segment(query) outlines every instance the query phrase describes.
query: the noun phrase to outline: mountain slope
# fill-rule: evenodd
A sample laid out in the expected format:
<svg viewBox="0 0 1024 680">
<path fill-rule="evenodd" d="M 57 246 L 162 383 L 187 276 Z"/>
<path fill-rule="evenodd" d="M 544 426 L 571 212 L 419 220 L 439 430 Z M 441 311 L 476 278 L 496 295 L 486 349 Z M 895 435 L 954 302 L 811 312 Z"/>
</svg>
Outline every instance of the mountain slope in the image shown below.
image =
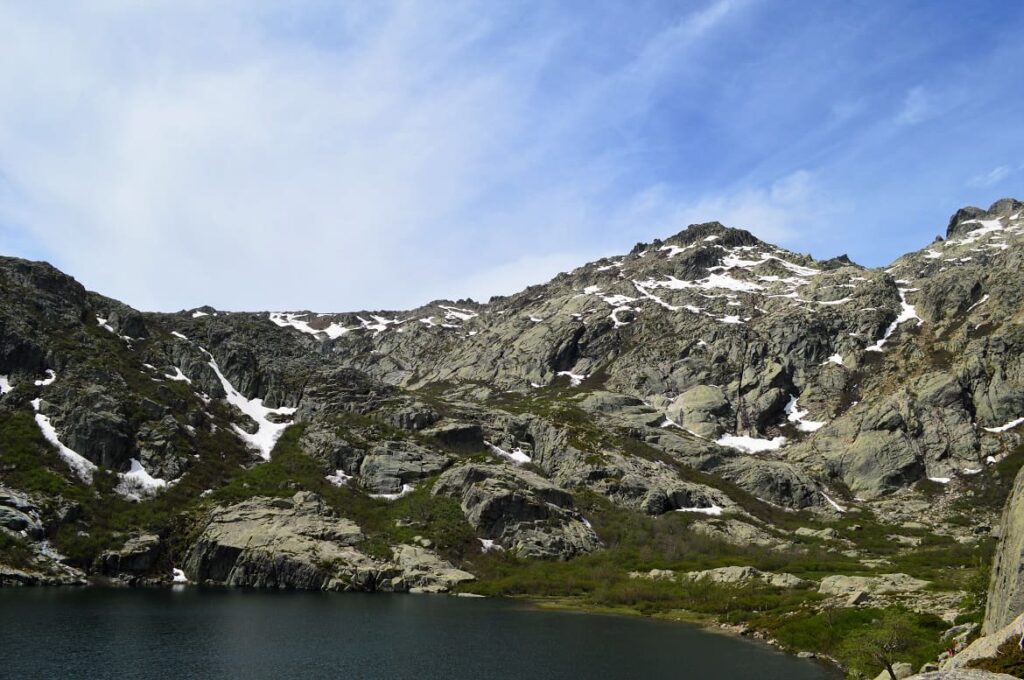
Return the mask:
<svg viewBox="0 0 1024 680">
<path fill-rule="evenodd" d="M 954 214 L 944 238 L 877 271 L 841 257 L 821 262 L 762 242 L 748 232 L 709 222 L 580 268 L 506 298 L 433 302 L 411 311 L 233 313 L 204 308 L 172 314 L 143 313 L 92 292 L 47 264 L 0 258 L 0 521 L 7 559 L 0 581 L 33 582 L 105 575 L 129 580 L 166 579 L 179 566 L 186 578 L 245 585 L 377 590 L 449 589 L 477 574 L 491 584 L 502 560 L 599 560 L 629 554 L 629 569 L 677 565 L 760 564 L 819 559 L 816 571 L 874 572 L 933 549 L 952 561 L 920 572 L 956 593 L 980 566 L 970 551 L 991 550 L 984 527 L 995 519 L 1016 461 L 1024 409 L 1024 336 L 1021 313 L 1024 204 L 1006 198 L 987 209 L 967 208 Z M 918 603 L 957 616 L 964 608 L 952 594 Z M 255 518 L 272 517 L 270 534 Z"/>
</svg>

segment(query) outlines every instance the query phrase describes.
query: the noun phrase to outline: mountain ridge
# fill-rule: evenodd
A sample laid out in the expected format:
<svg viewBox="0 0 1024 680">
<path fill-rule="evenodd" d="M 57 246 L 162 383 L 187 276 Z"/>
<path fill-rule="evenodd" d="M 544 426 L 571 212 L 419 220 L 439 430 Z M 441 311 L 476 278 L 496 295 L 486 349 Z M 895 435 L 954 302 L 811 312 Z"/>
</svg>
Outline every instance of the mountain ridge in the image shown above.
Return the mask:
<svg viewBox="0 0 1024 680">
<path fill-rule="evenodd" d="M 495 573 L 538 562 L 595 564 L 604 555 L 629 555 L 623 525 L 666 534 L 642 550 L 646 555 L 668 540 L 690 544 L 689 552 L 630 560 L 614 579 L 665 565 L 719 566 L 704 553 L 759 567 L 814 558 L 839 573 L 874 573 L 894 563 L 943 586 L 930 595 L 875 592 L 864 601 L 938 614 L 950 623 L 968 614 L 962 579 L 982 568 L 969 550 L 992 551 L 986 527 L 995 523 L 1018 465 L 1024 409 L 1024 203 L 1003 198 L 987 210 L 963 208 L 951 218 L 946 239 L 902 255 L 886 268 L 865 268 L 842 256 L 821 261 L 765 243 L 747 231 L 707 222 L 559 274 L 547 282 L 486 302 L 436 300 L 407 311 L 303 312 L 225 312 L 206 306 L 174 313 L 148 313 L 90 291 L 46 263 L 0 257 L 0 540 L 13 541 L 21 558 L 0 568 L 1 583 L 64 582 L 92 578 L 164 583 L 175 568 L 188 580 L 236 585 L 344 590 L 450 590 L 480 578 L 478 588 L 497 588 Z M 945 550 L 941 570 L 914 566 L 915 550 Z M 273 516 L 271 534 L 253 518 Z"/>
</svg>

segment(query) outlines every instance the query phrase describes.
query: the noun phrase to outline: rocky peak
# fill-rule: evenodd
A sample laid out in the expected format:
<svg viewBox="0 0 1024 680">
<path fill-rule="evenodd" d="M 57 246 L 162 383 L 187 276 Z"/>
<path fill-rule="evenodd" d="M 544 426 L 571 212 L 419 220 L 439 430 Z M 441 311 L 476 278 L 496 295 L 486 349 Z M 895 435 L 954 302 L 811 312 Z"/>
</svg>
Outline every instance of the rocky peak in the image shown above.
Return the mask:
<svg viewBox="0 0 1024 680">
<path fill-rule="evenodd" d="M 950 219 L 946 233 L 946 239 L 962 237 L 969 233 L 985 226 L 981 222 L 1002 219 L 1012 219 L 1024 210 L 1024 203 L 1012 198 L 1002 198 L 995 202 L 986 210 L 973 206 L 966 206 L 956 211 Z"/>
</svg>

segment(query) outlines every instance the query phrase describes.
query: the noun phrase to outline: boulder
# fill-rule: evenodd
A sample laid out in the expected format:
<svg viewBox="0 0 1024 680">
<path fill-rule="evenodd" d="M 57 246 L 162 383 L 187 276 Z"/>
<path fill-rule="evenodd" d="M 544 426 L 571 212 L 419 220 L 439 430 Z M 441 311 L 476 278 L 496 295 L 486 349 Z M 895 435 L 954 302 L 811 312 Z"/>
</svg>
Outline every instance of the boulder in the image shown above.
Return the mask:
<svg viewBox="0 0 1024 680">
<path fill-rule="evenodd" d="M 159 536 L 151 534 L 142 534 L 130 537 L 120 549 L 103 552 L 96 558 L 96 570 L 100 573 L 107 576 L 116 576 L 121 574 L 140 575 L 146 574 L 154 568 L 162 547 Z"/>
<path fill-rule="evenodd" d="M 494 541 L 505 549 L 524 557 L 548 559 L 567 559 L 596 549 L 601 545 L 597 535 L 585 520 L 574 510 L 571 494 L 533 472 L 508 465 L 480 464 L 471 463 L 455 467 L 442 474 L 432 489 L 434 494 L 458 497 L 465 517 L 483 538 Z"/>
<path fill-rule="evenodd" d="M 914 672 L 911 664 L 904 662 L 897 662 L 892 664 L 893 673 L 897 680 L 904 680 L 913 675 Z M 883 670 L 874 680 L 891 680 L 891 676 L 887 670 Z"/>
<path fill-rule="evenodd" d="M 809 586 L 811 582 L 788 573 L 765 572 L 749 566 L 732 566 L 686 573 L 683 577 L 692 580 L 707 580 L 714 583 L 738 583 L 761 582 L 777 588 L 799 588 Z"/>
<path fill-rule="evenodd" d="M 877 595 L 907 593 L 923 590 L 929 585 L 928 581 L 913 578 L 905 574 L 897 573 L 874 576 L 856 576 L 834 575 L 823 578 L 819 587 L 819 594 L 847 597 L 861 591 L 869 595 Z"/>
<path fill-rule="evenodd" d="M 709 385 L 698 385 L 689 389 L 673 400 L 666 410 L 668 417 L 683 428 L 705 438 L 714 439 L 718 437 L 725 431 L 725 427 L 730 411 L 730 406 L 724 392 L 720 387 Z"/>
<path fill-rule="evenodd" d="M 399 493 L 405 484 L 412 484 L 440 473 L 450 464 L 450 457 L 440 454 L 412 442 L 404 441 L 389 441 L 375 447 L 363 458 L 359 470 L 362 486 L 372 493 L 383 494 Z"/>
</svg>

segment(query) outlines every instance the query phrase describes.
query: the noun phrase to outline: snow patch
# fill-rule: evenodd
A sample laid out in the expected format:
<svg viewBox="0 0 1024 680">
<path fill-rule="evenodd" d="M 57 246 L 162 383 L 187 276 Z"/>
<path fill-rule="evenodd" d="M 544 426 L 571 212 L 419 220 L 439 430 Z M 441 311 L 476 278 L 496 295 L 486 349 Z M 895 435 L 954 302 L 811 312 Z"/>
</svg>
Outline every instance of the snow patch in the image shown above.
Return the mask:
<svg viewBox="0 0 1024 680">
<path fill-rule="evenodd" d="M 824 499 L 838 512 L 845 513 L 846 509 L 841 506 L 827 494 L 823 491 L 819 491 Z"/>
<path fill-rule="evenodd" d="M 6 394 L 12 391 L 13 387 L 9 380 L 8 376 L 4 375 L 0 375 L 0 395 Z"/>
<path fill-rule="evenodd" d="M 836 353 L 828 357 L 825 362 L 822 363 L 822 365 L 826 365 L 830 363 L 835 364 L 840 366 L 844 366 L 843 359 L 841 354 Z"/>
<path fill-rule="evenodd" d="M 178 338 L 183 340 L 188 341 L 188 338 L 183 334 L 177 331 L 172 331 L 171 334 L 172 335 Z"/>
<path fill-rule="evenodd" d="M 993 433 L 999 433 L 1007 431 L 1016 427 L 1024 423 L 1024 417 L 1022 417 L 1007 423 L 1001 426 L 990 428 L 983 428 L 985 431 Z"/>
<path fill-rule="evenodd" d="M 331 339 L 335 339 L 348 332 L 353 330 L 335 322 L 322 329 L 315 329 L 310 326 L 308 321 L 302 319 L 307 314 L 298 314 L 275 312 L 271 312 L 268 317 L 272 322 L 281 327 L 291 327 L 304 333 L 310 334 L 315 336 L 324 335 Z"/>
<path fill-rule="evenodd" d="M 56 375 L 54 371 L 50 369 L 47 369 L 46 372 L 47 377 L 43 379 L 34 381 L 34 386 L 47 386 L 53 384 L 56 378 Z"/>
<path fill-rule="evenodd" d="M 147 472 L 137 459 L 130 459 L 130 468 L 128 472 L 119 474 L 120 480 L 115 489 L 116 493 L 124 497 L 134 500 L 140 500 L 146 497 L 154 495 L 158 490 L 168 486 L 168 482 L 162 479 L 155 478 Z"/>
<path fill-rule="evenodd" d="M 343 486 L 353 479 L 353 476 L 346 474 L 343 470 L 339 469 L 332 475 L 327 475 L 325 478 L 329 483 L 335 486 Z"/>
<path fill-rule="evenodd" d="M 557 376 L 566 376 L 570 379 L 570 384 L 572 387 L 576 387 L 580 385 L 588 376 L 585 374 L 575 374 L 570 371 L 561 371 L 556 373 Z"/>
<path fill-rule="evenodd" d="M 783 447 L 787 441 L 784 436 L 777 436 L 770 440 L 740 435 L 731 435 L 727 434 L 715 441 L 719 445 L 743 451 L 749 453 L 755 453 L 773 450 L 777 450 Z"/>
<path fill-rule="evenodd" d="M 95 464 L 63 444 L 60 439 L 48 416 L 38 413 L 41 401 L 38 397 L 31 402 L 36 413 L 35 420 L 45 439 L 56 447 L 60 456 L 82 480 L 91 483 L 93 472 L 98 468 Z"/>
<path fill-rule="evenodd" d="M 676 508 L 676 512 L 687 512 L 698 513 L 713 516 L 718 516 L 722 514 L 724 509 L 721 507 L 713 504 L 709 507 Z"/>
<path fill-rule="evenodd" d="M 945 485 L 945 484 L 949 484 L 952 480 L 948 477 L 928 477 L 927 479 L 933 482 Z"/>
<path fill-rule="evenodd" d="M 798 430 L 805 432 L 812 432 L 816 431 L 828 423 L 824 421 L 816 421 L 804 420 L 809 415 L 809 411 L 799 409 L 798 404 L 798 398 L 792 395 L 785 408 L 788 421 L 795 424 Z"/>
<path fill-rule="evenodd" d="M 164 374 L 164 377 L 173 381 L 178 381 L 185 382 L 188 384 L 192 384 L 192 380 L 183 374 L 180 368 L 174 365 L 175 374 Z"/>
<path fill-rule="evenodd" d="M 210 315 L 208 313 L 198 310 L 197 310 L 192 313 L 191 317 L 194 319 L 204 317 Z"/>
<path fill-rule="evenodd" d="M 486 553 L 492 551 L 501 551 L 505 549 L 495 541 L 490 539 L 479 538 L 482 547 L 482 551 Z"/>
<path fill-rule="evenodd" d="M 990 296 L 986 293 L 982 298 L 968 308 L 965 313 L 968 313 L 989 300 Z"/>
<path fill-rule="evenodd" d="M 263 459 L 269 460 L 271 452 L 277 440 L 291 422 L 274 423 L 268 417 L 272 415 L 291 416 L 298 409 L 290 407 L 269 408 L 263 405 L 263 399 L 248 399 L 235 389 L 224 375 L 210 352 L 201 348 L 209 358 L 208 364 L 217 375 L 226 394 L 226 400 L 257 423 L 258 429 L 253 435 L 232 423 L 232 427 L 236 434 L 251 447 L 257 450 Z"/>
<path fill-rule="evenodd" d="M 403 485 L 400 491 L 396 493 L 386 494 L 368 494 L 372 498 L 391 501 L 396 500 L 414 491 L 415 487 L 409 484 L 403 484 Z"/>
<path fill-rule="evenodd" d="M 532 462 L 531 457 L 526 454 L 521 448 L 516 447 L 510 451 L 506 451 L 495 445 L 490 442 L 484 442 L 492 452 L 499 456 L 510 460 L 518 464 L 524 464 Z"/>
<path fill-rule="evenodd" d="M 906 293 L 913 289 L 901 288 L 897 288 L 901 302 L 901 312 L 893 322 L 887 328 L 882 338 L 872 345 L 866 348 L 866 351 L 882 352 L 885 343 L 898 327 L 903 322 L 916 319 L 919 327 L 923 322 L 912 305 L 908 304 L 906 300 Z"/>
<path fill-rule="evenodd" d="M 188 580 L 183 570 L 176 568 L 172 568 L 172 583 L 177 584 L 187 584 Z"/>
</svg>

